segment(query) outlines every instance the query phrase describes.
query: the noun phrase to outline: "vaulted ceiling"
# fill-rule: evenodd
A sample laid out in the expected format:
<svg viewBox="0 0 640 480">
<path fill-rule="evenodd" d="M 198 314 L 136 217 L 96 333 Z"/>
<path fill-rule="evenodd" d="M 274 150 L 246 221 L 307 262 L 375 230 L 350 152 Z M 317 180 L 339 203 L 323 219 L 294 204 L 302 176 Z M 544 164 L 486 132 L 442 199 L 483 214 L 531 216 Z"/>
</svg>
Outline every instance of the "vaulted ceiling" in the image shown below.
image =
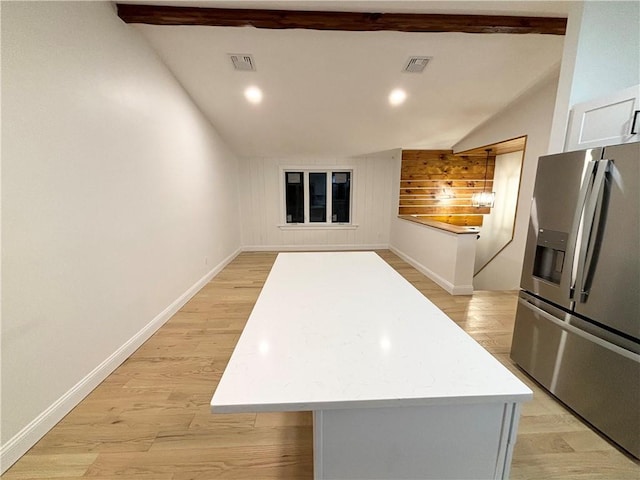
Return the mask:
<svg viewBox="0 0 640 480">
<path fill-rule="evenodd" d="M 449 149 L 468 133 L 558 69 L 562 57 L 563 36 L 547 34 L 485 34 L 452 32 L 434 33 L 386 31 L 327 31 L 307 29 L 267 29 L 248 27 L 132 24 L 150 43 L 194 101 L 235 151 L 242 156 L 328 156 L 359 155 L 396 148 Z M 305 10 L 495 15 L 516 15 L 566 17 L 567 2 L 283 2 L 127 2 L 137 3 L 225 8 L 271 8 Z M 235 71 L 228 54 L 252 54 L 256 71 Z M 407 73 L 402 70 L 410 56 L 432 57 L 423 73 Z M 244 92 L 248 86 L 258 86 L 263 94 L 262 102 L 253 105 L 245 100 Z M 402 88 L 408 96 L 402 105 L 392 106 L 388 100 L 389 93 L 396 88 Z"/>
</svg>

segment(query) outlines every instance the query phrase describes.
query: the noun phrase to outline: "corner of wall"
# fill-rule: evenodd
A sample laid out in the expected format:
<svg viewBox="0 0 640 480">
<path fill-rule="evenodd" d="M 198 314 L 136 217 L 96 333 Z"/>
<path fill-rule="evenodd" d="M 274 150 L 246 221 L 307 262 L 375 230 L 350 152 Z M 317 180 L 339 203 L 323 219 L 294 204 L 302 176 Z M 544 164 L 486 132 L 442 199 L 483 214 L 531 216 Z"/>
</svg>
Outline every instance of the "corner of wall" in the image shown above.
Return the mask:
<svg viewBox="0 0 640 480">
<path fill-rule="evenodd" d="M 582 19 L 584 8 L 583 2 L 572 2 L 570 7 L 564 43 L 562 60 L 561 64 L 549 139 L 546 153 L 555 153 L 562 152 L 564 148 L 566 135 L 569 122 L 570 102 L 572 85 L 576 64 L 579 37 L 582 24 Z"/>
</svg>

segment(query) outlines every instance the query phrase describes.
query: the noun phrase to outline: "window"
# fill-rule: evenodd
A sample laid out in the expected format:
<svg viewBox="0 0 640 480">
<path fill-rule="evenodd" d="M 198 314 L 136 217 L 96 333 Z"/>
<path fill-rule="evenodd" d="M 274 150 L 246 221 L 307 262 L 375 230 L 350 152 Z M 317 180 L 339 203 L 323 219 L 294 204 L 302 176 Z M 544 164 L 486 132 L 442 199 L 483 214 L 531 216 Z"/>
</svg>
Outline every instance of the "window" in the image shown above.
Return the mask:
<svg viewBox="0 0 640 480">
<path fill-rule="evenodd" d="M 326 187 L 327 183 L 326 179 L 327 175 L 325 173 L 311 172 L 309 174 L 309 203 L 310 207 L 309 218 L 309 222 L 326 222 L 326 212 L 327 194 Z"/>
<path fill-rule="evenodd" d="M 351 220 L 351 186 L 352 170 L 319 170 L 285 169 L 284 174 L 284 190 L 285 220 L 287 224 L 349 224 Z"/>
<path fill-rule="evenodd" d="M 351 172 L 332 172 L 332 222 L 348 223 L 350 217 L 349 213 L 350 207 L 350 188 Z"/>
<path fill-rule="evenodd" d="M 287 223 L 304 223 L 304 208 L 303 201 L 304 195 L 303 172 L 286 172 L 286 219 Z"/>
</svg>

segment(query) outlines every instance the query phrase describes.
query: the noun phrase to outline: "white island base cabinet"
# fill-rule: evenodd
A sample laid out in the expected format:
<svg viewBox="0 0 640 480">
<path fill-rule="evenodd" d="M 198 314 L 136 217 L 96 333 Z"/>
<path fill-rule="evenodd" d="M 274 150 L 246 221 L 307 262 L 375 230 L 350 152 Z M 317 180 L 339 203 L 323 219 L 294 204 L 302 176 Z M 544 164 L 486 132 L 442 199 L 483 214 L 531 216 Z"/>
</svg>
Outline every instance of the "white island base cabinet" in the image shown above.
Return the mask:
<svg viewBox="0 0 640 480">
<path fill-rule="evenodd" d="M 314 480 L 381 479 L 456 479 L 507 479 L 517 431 L 519 404 L 488 403 L 484 404 L 436 405 L 397 408 L 393 407 L 325 410 L 314 412 Z"/>
</svg>

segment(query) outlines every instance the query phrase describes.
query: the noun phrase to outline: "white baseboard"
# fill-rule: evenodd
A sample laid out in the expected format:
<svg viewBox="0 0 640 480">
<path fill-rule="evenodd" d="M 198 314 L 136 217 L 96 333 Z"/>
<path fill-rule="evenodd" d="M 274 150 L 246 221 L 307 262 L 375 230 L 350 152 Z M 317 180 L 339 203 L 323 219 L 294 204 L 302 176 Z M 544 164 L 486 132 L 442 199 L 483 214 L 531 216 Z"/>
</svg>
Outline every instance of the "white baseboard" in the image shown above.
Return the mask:
<svg viewBox="0 0 640 480">
<path fill-rule="evenodd" d="M 166 308 L 137 333 L 46 409 L 15 435 L 0 447 L 0 474 L 4 473 L 13 464 L 110 374 L 132 354 L 202 288 L 242 251 L 238 249 L 217 265 Z"/>
<path fill-rule="evenodd" d="M 242 251 L 254 251 L 258 252 L 265 251 L 271 252 L 304 251 L 344 251 L 381 250 L 390 248 L 388 244 L 375 244 L 359 245 L 351 244 L 333 245 L 323 244 L 321 245 L 246 245 L 242 247 Z"/>
<path fill-rule="evenodd" d="M 405 253 L 390 245 L 389 248 L 390 250 L 440 286 L 446 291 L 452 295 L 471 295 L 473 292 L 473 285 L 455 285 L 450 282 L 428 268 Z"/>
<path fill-rule="evenodd" d="M 474 293 L 474 289 L 473 285 L 458 285 L 453 287 L 453 289 L 451 293 L 453 295 L 471 295 Z"/>
</svg>

